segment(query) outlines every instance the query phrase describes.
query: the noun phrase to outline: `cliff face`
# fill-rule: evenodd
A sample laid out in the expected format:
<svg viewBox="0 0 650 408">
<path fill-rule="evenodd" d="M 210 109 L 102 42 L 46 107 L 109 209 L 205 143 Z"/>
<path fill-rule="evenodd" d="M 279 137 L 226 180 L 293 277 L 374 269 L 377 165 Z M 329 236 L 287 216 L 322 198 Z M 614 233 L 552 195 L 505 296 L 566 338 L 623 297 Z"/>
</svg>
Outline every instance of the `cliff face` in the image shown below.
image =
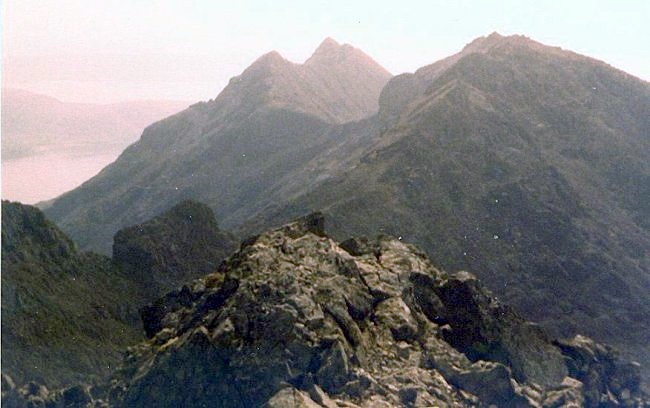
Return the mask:
<svg viewBox="0 0 650 408">
<path fill-rule="evenodd" d="M 143 303 L 151 302 L 184 282 L 200 277 L 217 269 L 221 261 L 235 249 L 235 241 L 230 235 L 220 230 L 211 209 L 203 204 L 187 200 L 180 203 L 163 213 L 145 222 L 118 231 L 114 237 L 112 261 L 137 285 Z"/>
<path fill-rule="evenodd" d="M 434 268 L 422 252 L 398 239 L 383 236 L 374 240 L 352 239 L 338 244 L 324 234 L 322 215 L 315 214 L 243 241 L 240 250 L 224 262 L 219 270 L 156 302 L 167 312 L 144 323 L 152 326 L 149 340 L 131 349 L 121 370 L 115 376 L 109 398 L 112 404 L 130 406 L 314 407 L 359 406 L 549 406 L 617 404 L 641 404 L 638 367 L 621 363 L 610 349 L 582 337 L 566 342 L 552 342 L 540 328 L 524 320 L 515 311 L 499 302 L 468 272 L 451 275 Z"/>
</svg>

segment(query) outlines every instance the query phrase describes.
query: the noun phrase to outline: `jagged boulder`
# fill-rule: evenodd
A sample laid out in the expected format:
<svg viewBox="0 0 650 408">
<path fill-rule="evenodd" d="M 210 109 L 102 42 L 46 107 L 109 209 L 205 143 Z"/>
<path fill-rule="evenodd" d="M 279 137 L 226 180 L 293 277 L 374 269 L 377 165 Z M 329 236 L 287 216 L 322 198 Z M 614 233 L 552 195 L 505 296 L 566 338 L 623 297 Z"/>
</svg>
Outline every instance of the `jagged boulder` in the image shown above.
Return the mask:
<svg viewBox="0 0 650 408">
<path fill-rule="evenodd" d="M 386 236 L 371 240 L 353 240 L 339 245 L 324 234 L 322 214 L 315 214 L 243 241 L 240 250 L 224 261 L 219 269 L 159 301 L 159 311 L 147 341 L 129 350 L 123 367 L 114 377 L 109 395 L 111 405 L 137 407 L 213 406 L 218 407 L 343 406 L 354 407 L 435 406 L 564 406 L 588 399 L 579 377 L 584 370 L 571 367 L 566 346 L 552 343 L 542 331 L 522 319 L 516 312 L 500 304 L 467 272 L 450 276 L 434 267 L 417 248 Z M 629 401 L 642 401 L 639 389 L 631 388 Z M 632 380 L 622 376 L 618 381 L 627 384 Z"/>
<path fill-rule="evenodd" d="M 555 342 L 566 358 L 570 375 L 583 383 L 584 390 L 585 406 L 594 407 L 605 405 L 616 405 L 620 403 L 626 406 L 635 406 L 641 404 L 640 400 L 634 397 L 640 393 L 641 374 L 640 365 L 634 362 L 624 362 L 619 360 L 617 352 L 612 348 L 594 341 L 578 334 L 573 339 Z"/>
<path fill-rule="evenodd" d="M 302 408 L 321 408 L 322 406 L 311 399 L 307 393 L 291 387 L 287 387 L 282 389 L 271 398 L 264 404 L 263 408 L 283 408 L 287 407 Z"/>
<path fill-rule="evenodd" d="M 560 386 L 547 392 L 543 401 L 543 408 L 552 408 L 567 407 L 571 406 L 580 407 L 584 406 L 584 387 L 583 383 L 573 378 L 567 377 Z"/>
<path fill-rule="evenodd" d="M 525 321 L 511 308 L 496 301 L 490 293 L 481 287 L 475 276 L 467 272 L 460 272 L 452 276 L 434 290 L 444 306 L 442 313 L 452 329 L 442 332 L 446 341 L 475 361 L 480 359 L 498 361 L 511 367 L 515 378 L 520 382 L 533 382 L 546 386 L 560 383 L 568 373 L 561 353 L 539 327 Z"/>
</svg>

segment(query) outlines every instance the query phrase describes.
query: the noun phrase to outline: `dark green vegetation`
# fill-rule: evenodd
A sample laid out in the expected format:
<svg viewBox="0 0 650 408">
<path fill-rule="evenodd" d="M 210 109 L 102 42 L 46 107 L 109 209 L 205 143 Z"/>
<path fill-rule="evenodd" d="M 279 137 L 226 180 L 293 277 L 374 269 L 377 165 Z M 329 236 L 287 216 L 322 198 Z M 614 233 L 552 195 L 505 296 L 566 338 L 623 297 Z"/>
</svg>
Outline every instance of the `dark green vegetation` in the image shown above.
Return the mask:
<svg viewBox="0 0 650 408">
<path fill-rule="evenodd" d="M 31 379 L 51 385 L 60 385 L 76 381 L 93 381 L 113 371 L 125 347 L 138 341 L 141 337 L 138 327 L 138 315 L 132 301 L 138 295 L 127 278 L 113 269 L 110 258 L 92 253 L 79 252 L 70 239 L 34 207 L 3 201 L 2 206 L 2 371 L 11 375 L 19 385 Z"/>
<path fill-rule="evenodd" d="M 184 201 L 151 221 L 119 231 L 115 238 L 115 253 L 113 260 L 103 255 L 78 251 L 74 243 L 36 208 L 16 203 L 2 202 L 2 369 L 20 385 L 32 379 L 52 387 L 81 381 L 87 383 L 101 379 L 114 370 L 127 346 L 134 344 L 143 337 L 138 309 L 184 282 L 216 270 L 222 259 L 234 249 L 232 238 L 220 231 L 210 209 L 199 203 Z"/>
<path fill-rule="evenodd" d="M 650 191 L 650 88 L 649 84 L 595 60 L 517 36 L 504 38 L 496 34 L 471 42 L 461 53 L 412 73 L 394 77 L 382 90 L 377 114 L 365 109 L 366 119 L 340 124 L 352 118 L 332 114 L 333 107 L 352 77 L 357 83 L 363 76 L 347 74 L 370 71 L 369 78 L 378 77 L 379 68 L 366 59 L 332 58 L 322 67 L 336 66 L 341 86 L 308 75 L 276 54 L 265 55 L 231 83 L 218 98 L 148 127 L 140 141 L 125 151 L 118 161 L 78 189 L 58 198 L 46 212 L 85 247 L 107 250 L 115 230 L 148 217 L 181 198 L 195 198 L 209 204 L 226 227 L 250 233 L 320 208 L 330 217 L 334 237 L 385 232 L 418 244 L 445 270 L 473 270 L 498 295 L 558 335 L 569 336 L 579 332 L 613 344 L 648 366 L 650 263 L 649 199 Z M 348 51 L 328 46 L 328 55 L 351 55 Z"/>
</svg>

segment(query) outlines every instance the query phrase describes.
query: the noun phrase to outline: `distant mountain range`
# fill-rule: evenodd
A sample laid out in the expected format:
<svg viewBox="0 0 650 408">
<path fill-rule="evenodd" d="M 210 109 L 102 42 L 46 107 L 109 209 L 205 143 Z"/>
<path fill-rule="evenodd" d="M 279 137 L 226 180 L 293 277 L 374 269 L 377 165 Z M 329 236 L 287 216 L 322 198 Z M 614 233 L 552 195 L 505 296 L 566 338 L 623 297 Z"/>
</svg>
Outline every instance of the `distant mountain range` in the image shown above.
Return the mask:
<svg viewBox="0 0 650 408">
<path fill-rule="evenodd" d="M 500 297 L 520 308 L 526 317 L 541 323 L 555 335 L 568 336 L 581 332 L 615 345 L 627 355 L 650 364 L 646 340 L 650 337 L 650 273 L 650 205 L 650 84 L 601 62 L 519 36 L 505 37 L 495 34 L 475 40 L 457 54 L 417 71 L 393 77 L 359 50 L 327 39 L 304 65 L 290 63 L 274 52 L 263 56 L 232 81 L 215 100 L 198 104 L 146 128 L 141 138 L 98 175 L 55 201 L 44 211 L 85 248 L 109 252 L 113 234 L 122 227 L 142 221 L 181 200 L 190 198 L 208 203 L 224 227 L 243 236 L 286 221 L 311 210 L 322 210 L 330 218 L 332 235 L 340 240 L 350 235 L 385 233 L 419 244 L 444 270 L 473 270 Z"/>
<path fill-rule="evenodd" d="M 3 197 L 33 201 L 52 198 L 79 185 L 83 181 L 93 176 L 104 166 L 112 161 L 130 144 L 137 140 L 146 125 L 186 108 L 188 103 L 176 101 L 139 101 L 110 104 L 68 103 L 46 96 L 18 89 L 7 88 L 2 90 L 2 153 L 4 178 L 3 183 Z M 51 165 L 50 171 L 44 171 L 43 167 L 25 165 L 32 158 L 40 158 Z M 90 158 L 90 163 L 79 163 Z M 92 157 L 98 163 L 92 166 Z"/>
</svg>

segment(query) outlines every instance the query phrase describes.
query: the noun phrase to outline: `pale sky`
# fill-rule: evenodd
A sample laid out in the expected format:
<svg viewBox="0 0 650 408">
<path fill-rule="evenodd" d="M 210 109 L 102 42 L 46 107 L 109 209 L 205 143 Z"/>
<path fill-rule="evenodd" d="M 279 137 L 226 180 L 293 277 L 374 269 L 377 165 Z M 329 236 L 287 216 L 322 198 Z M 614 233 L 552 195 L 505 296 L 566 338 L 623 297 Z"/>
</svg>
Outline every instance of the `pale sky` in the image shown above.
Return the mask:
<svg viewBox="0 0 650 408">
<path fill-rule="evenodd" d="M 523 34 L 543 43 L 559 46 L 600 59 L 645 80 L 650 80 L 650 0 L 589 1 L 575 0 L 412 1 L 350 0 L 306 1 L 275 0 L 271 1 L 127 0 L 4 0 L 3 5 L 2 86 L 21 88 L 53 96 L 65 101 L 102 103 L 140 99 L 173 99 L 195 101 L 214 98 L 233 76 L 237 75 L 260 55 L 274 49 L 291 61 L 303 62 L 324 38 L 329 36 L 362 49 L 394 74 L 409 72 L 456 52 L 473 39 L 497 31 L 502 34 Z"/>
</svg>

